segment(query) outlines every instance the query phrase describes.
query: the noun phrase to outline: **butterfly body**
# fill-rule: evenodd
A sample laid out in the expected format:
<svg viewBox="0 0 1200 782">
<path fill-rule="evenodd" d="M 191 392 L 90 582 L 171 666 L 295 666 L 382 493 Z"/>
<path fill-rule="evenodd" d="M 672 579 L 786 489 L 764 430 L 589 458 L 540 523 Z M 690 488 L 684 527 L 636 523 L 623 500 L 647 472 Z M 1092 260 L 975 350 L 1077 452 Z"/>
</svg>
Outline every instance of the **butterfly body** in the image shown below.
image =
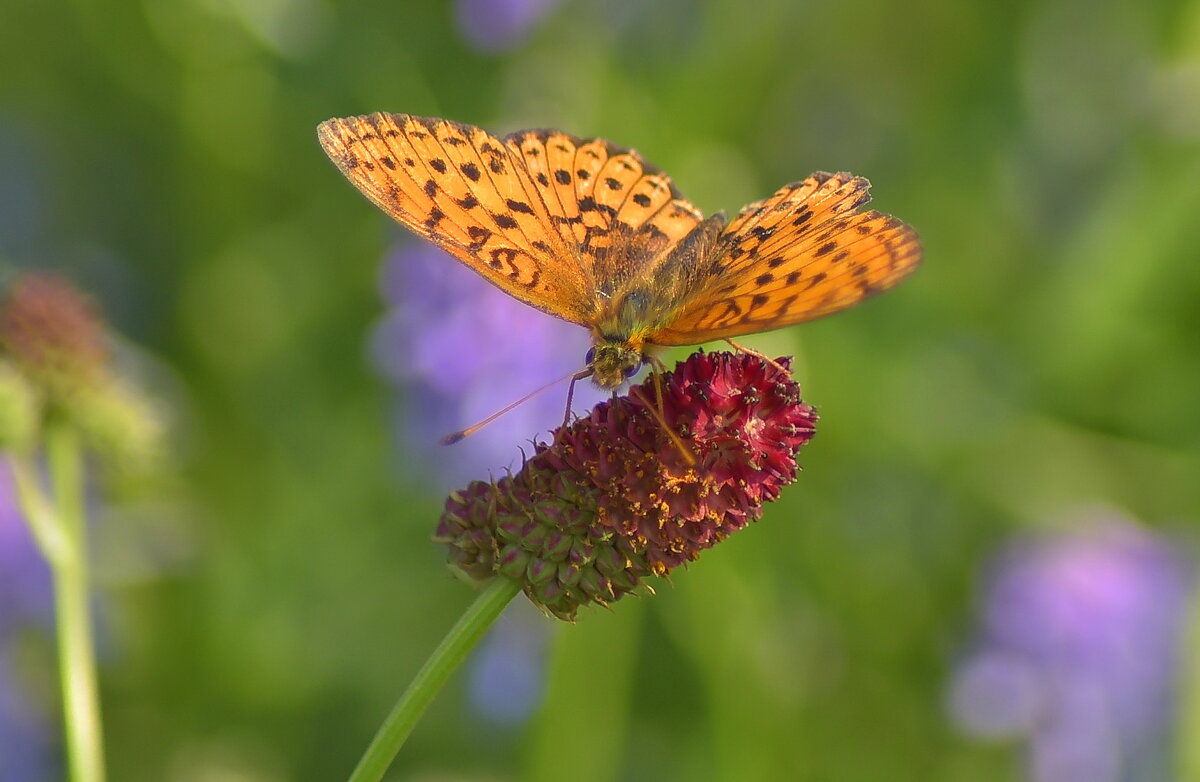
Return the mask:
<svg viewBox="0 0 1200 782">
<path fill-rule="evenodd" d="M 696 283 L 713 273 L 702 265 L 711 262 L 712 252 L 727 220 L 722 212 L 702 221 L 677 244 L 656 256 L 644 257 L 641 264 L 628 261 L 615 267 L 621 271 L 597 281 L 598 307 L 592 326 L 593 347 L 587 359 L 593 381 L 602 388 L 616 388 L 632 376 L 645 360 L 646 351 L 658 331 L 673 320 L 678 309 L 685 304 Z"/>
<path fill-rule="evenodd" d="M 587 360 L 593 380 L 603 388 L 617 388 L 643 363 L 649 346 L 690 345 L 778 328 L 838 311 L 900 282 L 920 261 L 920 244 L 914 231 L 900 220 L 861 208 L 869 199 L 867 181 L 847 174 L 816 173 L 742 209 L 730 222 L 722 212 L 706 218 L 676 190 L 669 179 L 635 153 L 600 139 L 585 140 L 554 130 L 519 131 L 501 140 L 476 127 L 439 119 L 380 113 L 323 122 L 317 131 L 323 148 L 343 173 L 374 203 L 409 229 L 434 242 L 504 291 L 540 310 L 589 328 L 594 343 Z"/>
</svg>

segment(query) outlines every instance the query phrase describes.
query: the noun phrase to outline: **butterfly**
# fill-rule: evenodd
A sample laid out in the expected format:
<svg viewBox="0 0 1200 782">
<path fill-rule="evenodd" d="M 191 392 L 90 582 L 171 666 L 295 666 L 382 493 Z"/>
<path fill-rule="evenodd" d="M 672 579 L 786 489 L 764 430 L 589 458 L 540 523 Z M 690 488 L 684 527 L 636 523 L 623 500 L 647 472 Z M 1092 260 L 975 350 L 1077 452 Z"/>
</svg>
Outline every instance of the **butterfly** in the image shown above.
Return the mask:
<svg viewBox="0 0 1200 782">
<path fill-rule="evenodd" d="M 318 127 L 319 143 L 341 172 L 378 207 L 415 233 L 437 244 L 497 287 L 532 307 L 590 329 L 593 343 L 584 373 L 603 389 L 616 389 L 647 361 L 650 347 L 691 345 L 779 328 L 842 310 L 897 284 L 915 269 L 922 255 L 916 231 L 898 219 L 862 208 L 869 200 L 869 181 L 849 174 L 817 172 L 745 207 L 730 221 L 722 211 L 707 218 L 678 192 L 669 178 L 634 151 L 597 138 L 583 139 L 555 130 L 524 130 L 499 138 L 480 128 L 443 119 L 376 112 L 370 115 L 327 120 Z"/>
</svg>

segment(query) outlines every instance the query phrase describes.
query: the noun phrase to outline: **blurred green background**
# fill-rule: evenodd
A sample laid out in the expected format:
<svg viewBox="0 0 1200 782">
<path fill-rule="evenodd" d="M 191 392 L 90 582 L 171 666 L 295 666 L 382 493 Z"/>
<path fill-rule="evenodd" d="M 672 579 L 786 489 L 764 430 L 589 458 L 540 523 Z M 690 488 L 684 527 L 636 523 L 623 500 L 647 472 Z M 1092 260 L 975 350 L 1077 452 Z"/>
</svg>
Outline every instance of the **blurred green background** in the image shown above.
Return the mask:
<svg viewBox="0 0 1200 782">
<path fill-rule="evenodd" d="M 116 328 L 163 364 L 159 391 L 173 399 L 179 477 L 165 501 L 110 509 L 101 527 L 102 679 L 111 778 L 181 782 L 344 779 L 391 703 L 473 594 L 447 574 L 430 535 L 443 498 L 413 478 L 387 424 L 394 391 L 369 363 L 366 336 L 384 311 L 376 278 L 395 229 L 336 172 L 315 142 L 318 121 L 383 109 L 452 118 L 501 132 L 541 125 L 637 147 L 705 211 L 737 208 L 815 170 L 851 170 L 873 180 L 876 206 L 915 225 L 926 244 L 925 266 L 897 290 L 847 314 L 745 341 L 763 351 L 797 353 L 805 395 L 823 415 L 799 482 L 755 525 L 672 577 L 656 597 L 585 612 L 576 626 L 553 627 L 548 699 L 527 724 L 497 725 L 472 710 L 459 675 L 436 702 L 393 767 L 394 780 L 1020 780 L 1020 754 L 957 735 L 945 711 L 945 683 L 972 630 L 980 566 L 1015 531 L 1046 524 L 1079 507 L 1112 506 L 1187 539 L 1200 512 L 1200 3 L 1096 1 L 745 3 L 734 0 L 567 0 L 540 10 L 523 39 L 499 43 L 472 39 L 463 16 L 490 4 L 319 0 L 144 0 L 128 2 L 6 0 L 0 11 L 0 242 L 4 269 L 56 268 L 98 297 Z"/>
</svg>

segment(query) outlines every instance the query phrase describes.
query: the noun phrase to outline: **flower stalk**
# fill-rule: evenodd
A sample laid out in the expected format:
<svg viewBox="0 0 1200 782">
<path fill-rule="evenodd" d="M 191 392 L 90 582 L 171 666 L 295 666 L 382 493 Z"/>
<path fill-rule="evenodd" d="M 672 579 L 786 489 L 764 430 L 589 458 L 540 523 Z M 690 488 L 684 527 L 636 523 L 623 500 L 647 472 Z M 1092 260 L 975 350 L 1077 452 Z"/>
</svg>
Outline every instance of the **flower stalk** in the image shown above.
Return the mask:
<svg viewBox="0 0 1200 782">
<path fill-rule="evenodd" d="M 35 541 L 50 567 L 53 583 L 68 776 L 72 782 L 104 782 L 106 776 L 91 611 L 84 451 L 109 473 L 131 475 L 152 465 L 161 439 L 161 425 L 151 403 L 115 371 L 109 333 L 90 299 L 64 279 L 51 274 L 31 273 L 15 278 L 0 301 L 0 448 L 10 463 L 15 496 Z"/>
<path fill-rule="evenodd" d="M 78 433 L 66 422 L 54 421 L 46 425 L 44 435 L 47 467 L 52 492 L 44 491 L 37 480 L 36 469 L 28 455 L 13 457 L 13 473 L 17 499 L 34 532 L 34 536 L 50 567 L 54 589 L 58 649 L 68 773 L 71 782 L 103 782 L 106 778 L 94 647 L 89 600 L 89 576 L 82 451 Z"/>
<path fill-rule="evenodd" d="M 483 590 L 434 651 L 390 712 L 349 778 L 349 782 L 376 782 L 382 779 L 388 767 L 414 728 L 415 724 L 449 677 L 481 639 L 487 630 L 521 589 L 520 582 L 499 577 Z"/>
</svg>

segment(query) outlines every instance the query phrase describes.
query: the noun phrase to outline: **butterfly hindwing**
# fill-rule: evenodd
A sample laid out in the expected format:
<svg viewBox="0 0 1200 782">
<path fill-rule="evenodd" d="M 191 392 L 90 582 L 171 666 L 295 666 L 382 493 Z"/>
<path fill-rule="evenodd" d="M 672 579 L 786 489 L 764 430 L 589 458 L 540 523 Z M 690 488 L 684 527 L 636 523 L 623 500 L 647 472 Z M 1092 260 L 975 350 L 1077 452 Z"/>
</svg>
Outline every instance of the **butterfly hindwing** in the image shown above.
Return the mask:
<svg viewBox="0 0 1200 782">
<path fill-rule="evenodd" d="M 522 159 L 550 214 L 550 220 L 564 240 L 577 252 L 581 264 L 590 270 L 597 291 L 611 291 L 623 280 L 676 244 L 703 219 L 699 211 L 679 194 L 668 177 L 633 152 L 600 139 L 580 139 L 558 131 L 530 130 L 514 133 L 505 139 L 514 155 Z"/>
<path fill-rule="evenodd" d="M 786 186 L 765 200 L 748 205 L 731 222 L 716 245 L 709 278 L 694 285 L 667 324 L 647 336 L 648 341 L 664 345 L 687 345 L 769 330 L 812 319 L 850 307 L 865 298 L 894 286 L 915 269 L 922 251 L 915 231 L 899 220 L 875 211 L 859 211 L 869 199 L 869 182 L 845 173 L 817 173 L 801 182 Z"/>
</svg>

